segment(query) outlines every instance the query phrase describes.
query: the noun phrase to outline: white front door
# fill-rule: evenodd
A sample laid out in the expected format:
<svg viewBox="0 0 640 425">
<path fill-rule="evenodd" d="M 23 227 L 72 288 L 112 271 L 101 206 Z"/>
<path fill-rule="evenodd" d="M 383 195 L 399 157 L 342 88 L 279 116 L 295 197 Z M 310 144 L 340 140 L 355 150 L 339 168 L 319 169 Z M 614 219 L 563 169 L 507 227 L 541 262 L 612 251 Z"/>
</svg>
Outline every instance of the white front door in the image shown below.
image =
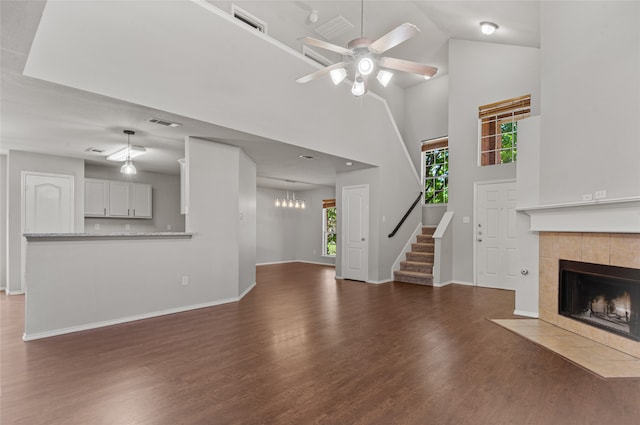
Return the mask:
<svg viewBox="0 0 640 425">
<path fill-rule="evenodd" d="M 369 185 L 357 186 L 344 187 L 342 191 L 342 211 L 340 212 L 342 221 L 342 231 L 339 235 L 342 241 L 342 272 L 343 278 L 362 281 L 367 281 L 368 277 L 368 238 L 369 216 Z"/>
<path fill-rule="evenodd" d="M 519 278 L 518 269 L 518 260 L 516 214 L 515 208 L 517 197 L 516 181 L 476 184 L 475 215 L 475 227 L 474 232 L 476 252 L 476 285 L 486 287 L 515 290 Z"/>
<path fill-rule="evenodd" d="M 74 177 L 69 175 L 61 175 L 30 172 L 23 172 L 22 179 L 22 233 L 70 233 L 74 231 Z M 26 245 L 23 237 L 21 267 L 22 290 L 25 290 L 25 275 Z"/>
</svg>

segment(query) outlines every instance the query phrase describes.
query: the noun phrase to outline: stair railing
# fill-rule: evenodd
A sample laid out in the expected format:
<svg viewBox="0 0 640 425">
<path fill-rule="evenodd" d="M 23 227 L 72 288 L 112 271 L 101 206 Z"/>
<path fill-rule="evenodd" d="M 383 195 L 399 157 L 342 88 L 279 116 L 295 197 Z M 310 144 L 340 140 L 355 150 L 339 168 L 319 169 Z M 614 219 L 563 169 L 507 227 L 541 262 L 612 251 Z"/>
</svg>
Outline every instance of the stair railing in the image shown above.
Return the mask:
<svg viewBox="0 0 640 425">
<path fill-rule="evenodd" d="M 399 222 L 393 230 L 388 236 L 390 238 L 394 236 L 402 225 L 413 210 L 420 201 L 423 194 L 422 190 L 415 200 Z"/>
</svg>

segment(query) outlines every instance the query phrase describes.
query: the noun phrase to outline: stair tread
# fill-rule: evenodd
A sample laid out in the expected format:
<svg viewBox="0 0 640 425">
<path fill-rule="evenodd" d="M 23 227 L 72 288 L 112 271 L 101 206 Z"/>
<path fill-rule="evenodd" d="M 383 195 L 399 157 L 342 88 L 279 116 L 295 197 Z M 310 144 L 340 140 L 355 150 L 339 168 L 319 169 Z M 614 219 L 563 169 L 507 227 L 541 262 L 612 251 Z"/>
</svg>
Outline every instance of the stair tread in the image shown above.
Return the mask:
<svg viewBox="0 0 640 425">
<path fill-rule="evenodd" d="M 400 262 L 401 266 L 403 264 L 417 266 L 433 266 L 433 262 L 425 261 L 419 261 L 405 260 L 407 261 L 402 261 Z"/>
<path fill-rule="evenodd" d="M 414 277 L 428 278 L 432 278 L 433 276 L 434 275 L 428 273 L 409 271 L 403 270 L 399 270 L 394 272 L 395 274 Z"/>
</svg>

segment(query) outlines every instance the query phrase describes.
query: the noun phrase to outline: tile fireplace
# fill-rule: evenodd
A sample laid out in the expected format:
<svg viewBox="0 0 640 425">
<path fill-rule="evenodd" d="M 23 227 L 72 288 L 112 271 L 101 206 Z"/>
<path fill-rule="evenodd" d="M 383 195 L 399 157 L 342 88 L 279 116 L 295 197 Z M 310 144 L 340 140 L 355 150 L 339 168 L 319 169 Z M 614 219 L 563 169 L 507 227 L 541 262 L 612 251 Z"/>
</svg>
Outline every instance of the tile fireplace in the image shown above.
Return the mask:
<svg viewBox="0 0 640 425">
<path fill-rule="evenodd" d="M 559 260 L 559 314 L 598 328 L 635 340 L 640 342 L 640 270 L 622 267 L 565 260 Z"/>
<path fill-rule="evenodd" d="M 640 233 L 610 233 L 546 232 L 539 232 L 539 314 L 541 319 L 575 333 L 640 358 L 640 339 L 631 335 L 637 335 L 638 311 L 637 298 L 628 306 L 629 322 L 624 305 L 625 291 L 620 287 L 626 285 L 628 280 L 640 280 Z M 587 289 L 585 294 L 568 303 L 574 303 L 573 313 L 561 312 L 561 299 L 570 295 L 562 295 L 561 274 L 576 269 L 575 263 L 588 264 L 587 269 L 578 280 L 583 287 L 602 286 L 598 291 Z M 613 272 L 614 276 L 605 279 L 596 279 L 597 276 Z M 615 276 L 617 269 L 625 269 L 623 276 Z M 566 266 L 561 273 L 561 262 Z M 628 297 L 635 296 L 632 289 Z M 583 320 L 573 316 L 581 316 Z M 603 268 L 599 266 L 612 266 Z"/>
</svg>

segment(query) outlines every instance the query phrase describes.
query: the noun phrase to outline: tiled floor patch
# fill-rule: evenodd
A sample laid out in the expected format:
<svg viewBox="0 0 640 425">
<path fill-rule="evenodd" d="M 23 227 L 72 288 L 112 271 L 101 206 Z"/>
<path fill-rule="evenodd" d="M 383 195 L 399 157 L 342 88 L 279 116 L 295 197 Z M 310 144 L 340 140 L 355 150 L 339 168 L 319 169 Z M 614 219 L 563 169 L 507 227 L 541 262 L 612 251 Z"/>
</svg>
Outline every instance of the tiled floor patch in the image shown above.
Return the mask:
<svg viewBox="0 0 640 425">
<path fill-rule="evenodd" d="M 544 347 L 604 378 L 640 378 L 640 359 L 621 352 L 538 319 L 492 319 L 491 321 Z"/>
</svg>

